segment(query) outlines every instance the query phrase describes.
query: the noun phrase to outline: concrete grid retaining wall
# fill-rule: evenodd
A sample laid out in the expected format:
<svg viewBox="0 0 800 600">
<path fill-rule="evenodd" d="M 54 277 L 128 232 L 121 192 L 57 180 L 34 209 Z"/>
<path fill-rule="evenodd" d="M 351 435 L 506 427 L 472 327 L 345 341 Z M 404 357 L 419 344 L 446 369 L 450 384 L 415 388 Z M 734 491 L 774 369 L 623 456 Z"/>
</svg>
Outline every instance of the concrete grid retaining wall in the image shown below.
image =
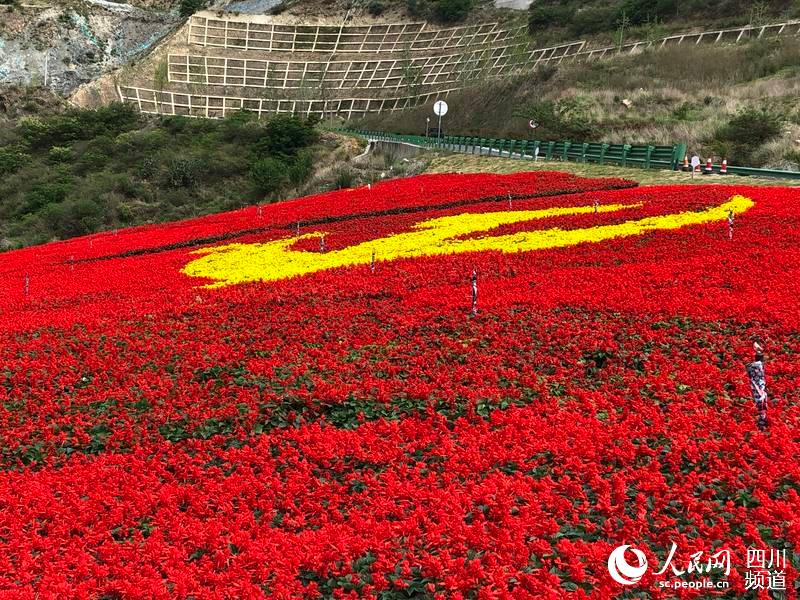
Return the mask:
<svg viewBox="0 0 800 600">
<path fill-rule="evenodd" d="M 372 113 L 407 109 L 475 83 L 534 69 L 546 64 L 568 61 L 588 61 L 684 44 L 709 44 L 734 43 L 770 36 L 800 35 L 800 20 L 676 35 L 614 47 L 588 48 L 583 40 L 532 50 L 523 28 L 503 28 L 494 23 L 431 30 L 426 23 L 391 23 L 379 25 L 309 25 L 278 23 L 271 17 L 253 15 L 220 17 L 206 11 L 192 17 L 188 24 L 188 51 L 166 56 L 168 90 L 134 85 L 118 86 L 119 99 L 136 105 L 141 112 L 209 118 L 221 118 L 240 109 L 256 112 L 259 116 L 293 112 L 324 117 L 337 116 L 348 119 Z M 330 53 L 322 59 L 296 60 L 301 54 Z M 255 97 L 255 90 L 269 90 L 272 97 Z M 215 48 L 225 55 L 212 55 Z M 227 94 L 230 88 L 240 93 Z M 377 54 L 374 59 L 365 53 Z"/>
</svg>

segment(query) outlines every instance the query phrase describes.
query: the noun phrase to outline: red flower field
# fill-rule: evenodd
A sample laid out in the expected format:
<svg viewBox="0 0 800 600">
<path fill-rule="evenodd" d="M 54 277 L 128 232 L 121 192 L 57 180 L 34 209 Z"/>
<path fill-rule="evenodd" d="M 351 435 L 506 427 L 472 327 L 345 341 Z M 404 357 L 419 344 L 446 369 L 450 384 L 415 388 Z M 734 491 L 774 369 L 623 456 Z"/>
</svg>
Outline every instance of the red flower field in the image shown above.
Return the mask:
<svg viewBox="0 0 800 600">
<path fill-rule="evenodd" d="M 2 254 L 0 280 L 0 596 L 12 598 L 214 598 L 303 597 L 456 598 L 769 597 L 747 576 L 750 551 L 786 550 L 785 596 L 795 599 L 800 565 L 800 483 L 797 391 L 800 384 L 800 191 L 739 185 L 637 187 L 635 182 L 538 172 L 509 175 L 426 175 L 172 224 L 100 234 Z M 764 345 L 770 402 L 768 428 L 759 432 L 746 370 L 756 338 Z M 623 543 L 643 550 L 650 568 L 635 585 L 621 585 L 609 575 L 609 554 Z M 678 573 L 702 550 L 701 566 L 720 549 L 730 551 L 730 573 Z M 662 584 L 701 580 L 728 583 L 714 592 Z M 478 278 L 477 314 L 472 315 L 472 271 Z M 657 575 L 674 543 L 673 569 Z M 734 214 L 733 238 L 729 240 L 728 211 Z"/>
</svg>

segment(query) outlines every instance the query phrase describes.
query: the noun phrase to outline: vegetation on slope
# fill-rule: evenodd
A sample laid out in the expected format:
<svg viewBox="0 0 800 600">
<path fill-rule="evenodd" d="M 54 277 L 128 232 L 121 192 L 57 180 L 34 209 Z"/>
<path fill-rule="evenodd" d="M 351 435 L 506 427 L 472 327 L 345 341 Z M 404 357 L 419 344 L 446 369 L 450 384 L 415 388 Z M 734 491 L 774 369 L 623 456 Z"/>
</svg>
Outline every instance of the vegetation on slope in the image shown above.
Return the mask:
<svg viewBox="0 0 800 600">
<path fill-rule="evenodd" d="M 131 107 L 117 104 L 96 111 L 72 110 L 59 114 L 24 118 L 0 132 L 0 239 L 5 247 L 34 243 L 147 222 L 169 220 L 239 207 L 247 203 L 276 197 L 302 185 L 311 176 L 315 156 L 323 152 L 313 121 L 285 115 L 260 123 L 246 113 L 221 121 L 179 118 L 148 119 L 135 112 Z"/>
<path fill-rule="evenodd" d="M 705 0 L 597 0 L 589 2 L 582 0 L 536 0 L 529 8 L 529 29 L 533 35 L 546 34 L 552 36 L 584 36 L 614 32 L 617 43 L 628 34 L 633 34 L 631 40 L 648 33 L 657 35 L 662 28 L 686 28 L 713 23 L 720 27 L 745 24 L 757 25 L 785 18 L 800 17 L 800 3 L 795 0 L 773 0 L 754 2 L 746 0 L 718 0 L 712 3 Z"/>
<path fill-rule="evenodd" d="M 596 141 L 667 144 L 687 142 L 692 152 L 722 156 L 737 164 L 797 169 L 800 161 L 800 67 L 800 40 L 788 38 L 758 41 L 738 46 L 707 46 L 683 45 L 590 63 L 566 63 L 468 89 L 447 97 L 450 109 L 442 124 L 444 133 L 498 137 L 534 138 L 548 140 Z M 424 133 L 428 116 L 436 125 L 430 104 L 411 111 L 370 117 L 358 124 L 363 127 L 407 133 Z M 533 133 L 527 124 L 532 119 L 540 125 Z"/>
<path fill-rule="evenodd" d="M 623 35 L 631 34 L 638 35 L 656 28 L 672 29 L 679 28 L 685 29 L 713 24 L 721 26 L 756 23 L 800 16 L 800 3 L 796 0 L 767 0 L 756 2 L 744 0 L 718 0 L 711 2 L 704 0 L 533 0 L 527 15 L 531 32 L 536 36 L 562 40 L 566 37 L 618 34 L 622 25 Z M 492 0 L 285 0 L 272 11 L 289 13 L 295 17 L 309 17 L 343 15 L 347 13 L 356 19 L 365 17 L 384 18 L 388 21 L 422 19 L 443 23 L 467 21 L 491 20 L 526 15 L 520 11 L 496 8 Z M 201 4 L 206 0 L 181 0 L 188 4 Z"/>
</svg>

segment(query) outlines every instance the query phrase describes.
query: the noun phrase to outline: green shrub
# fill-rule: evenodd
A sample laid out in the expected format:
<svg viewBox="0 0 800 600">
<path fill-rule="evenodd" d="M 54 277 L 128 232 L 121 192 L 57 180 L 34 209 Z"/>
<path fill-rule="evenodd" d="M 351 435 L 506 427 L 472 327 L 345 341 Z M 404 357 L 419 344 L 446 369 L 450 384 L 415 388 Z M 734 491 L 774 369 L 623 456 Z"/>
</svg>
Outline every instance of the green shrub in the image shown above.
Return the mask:
<svg viewBox="0 0 800 600">
<path fill-rule="evenodd" d="M 696 121 L 703 117 L 700 110 L 694 106 L 691 102 L 684 102 L 672 111 L 672 117 L 679 121 Z"/>
<path fill-rule="evenodd" d="M 138 126 L 140 117 L 130 105 L 115 103 L 96 110 L 86 110 L 72 109 L 63 114 L 47 118 L 34 117 L 22 119 L 19 127 L 22 138 L 35 148 L 63 146 L 78 140 L 87 140 L 103 135 L 115 137 L 121 133 L 131 130 Z"/>
<path fill-rule="evenodd" d="M 352 170 L 346 167 L 341 167 L 336 173 L 334 184 L 336 189 L 343 189 L 352 187 L 355 181 L 355 175 Z"/>
<path fill-rule="evenodd" d="M 385 10 L 385 5 L 379 0 L 373 0 L 367 5 L 367 10 L 369 14 L 376 17 L 381 15 Z"/>
<path fill-rule="evenodd" d="M 19 214 L 32 213 L 48 206 L 58 204 L 64 201 L 73 188 L 70 184 L 58 182 L 54 183 L 41 183 L 36 185 L 24 195 L 22 205 L 19 209 Z"/>
<path fill-rule="evenodd" d="M 317 134 L 314 128 L 315 121 L 298 117 L 294 115 L 281 115 L 273 116 L 266 124 L 262 130 L 260 139 L 256 142 L 256 149 L 260 155 L 293 156 L 301 149 L 310 145 L 317 139 Z"/>
<path fill-rule="evenodd" d="M 571 19 L 571 24 L 570 28 L 573 35 L 580 36 L 608 31 L 614 28 L 618 13 L 614 8 L 605 6 L 591 6 L 576 12 Z"/>
<path fill-rule="evenodd" d="M 472 8 L 472 0 L 437 0 L 433 5 L 433 14 L 434 18 L 441 22 L 450 23 L 463 20 L 469 13 Z"/>
<path fill-rule="evenodd" d="M 97 231 L 102 225 L 103 208 L 95 201 L 86 197 L 82 197 L 57 204 L 48 205 L 43 212 L 44 218 L 52 231 L 60 237 L 72 237 Z"/>
<path fill-rule="evenodd" d="M 221 124 L 219 138 L 225 142 L 240 144 L 251 144 L 257 141 L 263 134 L 263 124 L 258 121 L 256 113 L 248 111 L 240 111 L 231 114 L 224 119 Z"/>
<path fill-rule="evenodd" d="M 176 157 L 171 160 L 167 166 L 166 176 L 168 185 L 174 188 L 185 187 L 193 187 L 197 184 L 201 170 L 201 166 L 197 160 L 191 158 L 181 157 Z"/>
<path fill-rule="evenodd" d="M 136 174 L 143 179 L 150 179 L 158 173 L 158 162 L 152 157 L 146 157 L 137 165 Z"/>
<path fill-rule="evenodd" d="M 425 18 L 427 14 L 427 6 L 425 0 L 406 0 L 406 7 L 409 14 L 412 18 Z"/>
<path fill-rule="evenodd" d="M 85 152 L 77 161 L 75 165 L 75 170 L 76 174 L 83 175 L 101 170 L 106 166 L 112 155 L 110 154 L 94 150 L 90 150 Z"/>
<path fill-rule="evenodd" d="M 250 172 L 250 177 L 258 193 L 264 196 L 270 195 L 280 190 L 286 182 L 287 178 L 287 173 L 286 164 L 282 161 L 275 158 L 268 157 L 256 161 L 252 166 Z"/>
<path fill-rule="evenodd" d="M 180 15 L 183 17 L 188 17 L 197 12 L 204 9 L 207 5 L 207 0 L 181 0 L 180 7 Z"/>
<path fill-rule="evenodd" d="M 534 2 L 530 7 L 529 11 L 528 26 L 530 32 L 538 32 L 553 27 L 565 26 L 571 22 L 573 10 L 568 6 L 563 6 L 559 5 L 553 6 L 545 6 L 538 2 Z"/>
<path fill-rule="evenodd" d="M 304 150 L 299 152 L 295 159 L 291 163 L 288 167 L 287 171 L 288 179 L 292 186 L 298 187 L 307 181 L 313 170 L 313 157 L 311 151 Z"/>
<path fill-rule="evenodd" d="M 623 4 L 619 12 L 620 17 L 623 11 L 630 21 L 630 25 L 639 25 L 672 17 L 676 15 L 677 11 L 676 0 L 626 0 Z"/>
<path fill-rule="evenodd" d="M 545 140 L 569 140 L 576 141 L 591 140 L 595 138 L 597 134 L 596 128 L 578 100 L 569 98 L 557 102 L 549 101 L 537 101 L 526 106 L 521 115 L 538 122 L 537 137 Z"/>
<path fill-rule="evenodd" d="M 0 176 L 12 174 L 16 172 L 21 167 L 30 160 L 30 156 L 26 154 L 18 147 L 0 147 Z"/>
<path fill-rule="evenodd" d="M 782 117 L 764 110 L 757 110 L 753 108 L 749 108 L 740 112 L 715 132 L 711 145 L 713 149 L 718 155 L 726 157 L 732 162 L 744 166 L 757 166 L 752 163 L 753 157 L 758 148 L 781 134 L 783 126 L 783 121 Z"/>
<path fill-rule="evenodd" d="M 48 152 L 48 162 L 53 163 L 65 163 L 71 161 L 74 157 L 74 152 L 72 148 L 68 146 L 52 146 Z"/>
</svg>

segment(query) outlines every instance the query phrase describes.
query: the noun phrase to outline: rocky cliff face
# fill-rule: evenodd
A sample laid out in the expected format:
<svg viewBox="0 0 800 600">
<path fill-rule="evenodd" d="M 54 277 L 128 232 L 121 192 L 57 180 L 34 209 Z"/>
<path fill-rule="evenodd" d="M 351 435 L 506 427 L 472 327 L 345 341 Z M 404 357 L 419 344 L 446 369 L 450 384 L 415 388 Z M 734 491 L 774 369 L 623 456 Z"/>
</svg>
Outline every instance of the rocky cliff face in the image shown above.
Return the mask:
<svg viewBox="0 0 800 600">
<path fill-rule="evenodd" d="M 0 5 L 0 85 L 42 86 L 62 95 L 68 95 L 79 86 L 145 53 L 180 22 L 177 12 L 164 6 L 133 5 L 99 0 L 87 0 L 54 5 L 38 4 L 26 4 Z"/>
</svg>

